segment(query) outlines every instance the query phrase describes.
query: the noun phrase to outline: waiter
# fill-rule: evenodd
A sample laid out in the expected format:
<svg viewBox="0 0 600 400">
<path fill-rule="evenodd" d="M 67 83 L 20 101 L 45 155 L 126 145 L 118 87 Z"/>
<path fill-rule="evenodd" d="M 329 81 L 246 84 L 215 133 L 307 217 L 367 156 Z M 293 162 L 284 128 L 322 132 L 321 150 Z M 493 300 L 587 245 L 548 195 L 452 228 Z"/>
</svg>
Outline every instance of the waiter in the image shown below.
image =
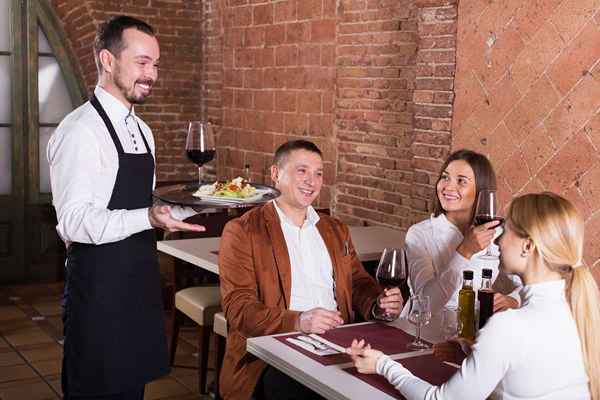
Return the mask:
<svg viewBox="0 0 600 400">
<path fill-rule="evenodd" d="M 64 399 L 143 399 L 145 383 L 169 373 L 154 226 L 169 231 L 185 230 L 202 231 L 204 227 L 180 222 L 194 212 L 162 206 L 152 206 L 152 192 L 155 178 L 154 142 L 151 130 L 135 113 L 134 104 L 142 104 L 150 94 L 157 77 L 159 54 L 159 46 L 153 30 L 147 23 L 128 16 L 116 16 L 99 26 L 95 41 L 95 59 L 99 75 L 98 83 L 90 100 L 65 117 L 50 140 L 48 150 L 53 198 L 58 220 L 57 231 L 67 245 L 66 282 L 64 310 L 65 337 L 62 376 Z"/>
</svg>

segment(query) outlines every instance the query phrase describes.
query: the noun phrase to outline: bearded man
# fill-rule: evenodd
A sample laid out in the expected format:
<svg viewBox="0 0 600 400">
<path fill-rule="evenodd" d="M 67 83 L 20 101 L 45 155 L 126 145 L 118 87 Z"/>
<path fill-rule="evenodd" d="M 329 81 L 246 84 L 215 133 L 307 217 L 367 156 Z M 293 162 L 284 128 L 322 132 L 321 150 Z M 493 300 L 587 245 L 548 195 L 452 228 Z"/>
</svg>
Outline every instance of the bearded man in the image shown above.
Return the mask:
<svg viewBox="0 0 600 400">
<path fill-rule="evenodd" d="M 62 376 L 64 399 L 143 399 L 145 383 L 169 372 L 154 226 L 169 231 L 185 230 L 202 231 L 205 227 L 183 223 L 181 219 L 193 214 L 193 210 L 175 209 L 165 206 L 152 206 L 152 196 L 155 180 L 154 142 L 151 130 L 135 113 L 134 104 L 142 104 L 150 94 L 158 75 L 159 46 L 152 27 L 140 20 L 126 16 L 115 16 L 100 25 L 95 39 L 94 54 L 99 76 L 98 83 L 90 100 L 66 116 L 52 136 L 47 149 L 53 198 L 58 220 L 57 230 L 67 247 L 66 275 L 63 314 L 65 337 Z"/>
</svg>

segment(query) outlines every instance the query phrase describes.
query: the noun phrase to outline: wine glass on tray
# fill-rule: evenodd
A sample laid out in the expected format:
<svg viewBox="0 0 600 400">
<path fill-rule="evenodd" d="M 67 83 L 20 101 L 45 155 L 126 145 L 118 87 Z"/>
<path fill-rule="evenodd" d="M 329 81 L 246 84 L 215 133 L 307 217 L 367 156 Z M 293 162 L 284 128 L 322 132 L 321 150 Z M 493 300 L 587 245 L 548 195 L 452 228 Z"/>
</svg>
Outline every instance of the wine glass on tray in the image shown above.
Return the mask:
<svg viewBox="0 0 600 400">
<path fill-rule="evenodd" d="M 474 222 L 475 225 L 481 225 L 495 220 L 503 223 L 504 219 L 498 215 L 496 190 L 493 190 L 486 189 L 479 192 L 477 202 L 475 213 Z M 498 260 L 498 255 L 491 253 L 491 245 L 489 245 L 484 254 L 480 256 L 480 258 L 490 260 Z"/>
<path fill-rule="evenodd" d="M 209 123 L 197 121 L 193 121 L 189 123 L 186 142 L 186 153 L 189 160 L 193 162 L 198 166 L 199 176 L 199 185 L 201 185 L 204 179 L 204 174 L 203 165 L 213 160 L 216 152 L 215 139 L 213 126 Z"/>
<path fill-rule="evenodd" d="M 383 288 L 388 289 L 396 287 L 401 287 L 406 283 L 407 277 L 407 271 L 406 260 L 403 249 L 388 248 L 384 248 L 376 272 L 376 277 L 379 283 Z M 378 317 L 386 321 L 392 321 L 396 318 L 387 314 Z"/>
</svg>

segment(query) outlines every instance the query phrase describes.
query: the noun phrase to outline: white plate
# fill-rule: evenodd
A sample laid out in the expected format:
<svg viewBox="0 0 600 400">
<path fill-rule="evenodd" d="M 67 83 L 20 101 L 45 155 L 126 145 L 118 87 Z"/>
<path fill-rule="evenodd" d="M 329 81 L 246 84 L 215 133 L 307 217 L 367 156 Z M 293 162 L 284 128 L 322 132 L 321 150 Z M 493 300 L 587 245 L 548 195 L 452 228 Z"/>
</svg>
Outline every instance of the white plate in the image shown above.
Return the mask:
<svg viewBox="0 0 600 400">
<path fill-rule="evenodd" d="M 233 202 L 238 203 L 251 203 L 261 199 L 264 194 L 269 193 L 269 190 L 261 189 L 257 189 L 253 196 L 242 198 L 237 198 L 221 196 L 207 195 L 199 195 L 191 194 L 195 197 L 202 200 L 208 200 L 212 202 L 220 202 L 229 203 Z"/>
</svg>

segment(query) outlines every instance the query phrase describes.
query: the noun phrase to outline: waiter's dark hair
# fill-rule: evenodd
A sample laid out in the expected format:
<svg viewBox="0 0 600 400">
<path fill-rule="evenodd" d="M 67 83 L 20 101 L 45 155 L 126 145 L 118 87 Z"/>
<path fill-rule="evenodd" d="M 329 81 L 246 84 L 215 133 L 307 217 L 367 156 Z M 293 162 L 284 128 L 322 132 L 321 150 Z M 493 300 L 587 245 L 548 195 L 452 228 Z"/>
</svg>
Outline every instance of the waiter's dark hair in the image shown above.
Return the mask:
<svg viewBox="0 0 600 400">
<path fill-rule="evenodd" d="M 467 162 L 472 169 L 475 177 L 476 191 L 474 209 L 476 206 L 477 197 L 480 191 L 485 189 L 494 190 L 496 189 L 496 176 L 493 167 L 487 157 L 479 153 L 466 149 L 462 149 L 454 152 L 448 157 L 441 168 L 434 190 L 434 197 L 433 212 L 435 217 L 445 212 L 441 205 L 440 201 L 437 194 L 437 184 L 441 178 L 443 173 L 451 162 L 461 160 Z"/>
<path fill-rule="evenodd" d="M 278 148 L 275 153 L 274 157 L 273 164 L 281 168 L 285 163 L 290 153 L 295 150 L 304 150 L 315 153 L 322 157 L 322 153 L 320 149 L 312 142 L 305 140 L 293 140 L 282 144 Z"/>
<path fill-rule="evenodd" d="M 119 15 L 111 17 L 100 25 L 97 30 L 94 45 L 94 53 L 96 65 L 99 73 L 103 72 L 99 56 L 101 50 L 106 49 L 110 51 L 114 56 L 118 57 L 123 49 L 126 47 L 122 37 L 123 31 L 129 28 L 134 28 L 151 36 L 155 36 L 154 30 L 150 25 L 143 21 L 133 17 L 124 15 Z"/>
</svg>

